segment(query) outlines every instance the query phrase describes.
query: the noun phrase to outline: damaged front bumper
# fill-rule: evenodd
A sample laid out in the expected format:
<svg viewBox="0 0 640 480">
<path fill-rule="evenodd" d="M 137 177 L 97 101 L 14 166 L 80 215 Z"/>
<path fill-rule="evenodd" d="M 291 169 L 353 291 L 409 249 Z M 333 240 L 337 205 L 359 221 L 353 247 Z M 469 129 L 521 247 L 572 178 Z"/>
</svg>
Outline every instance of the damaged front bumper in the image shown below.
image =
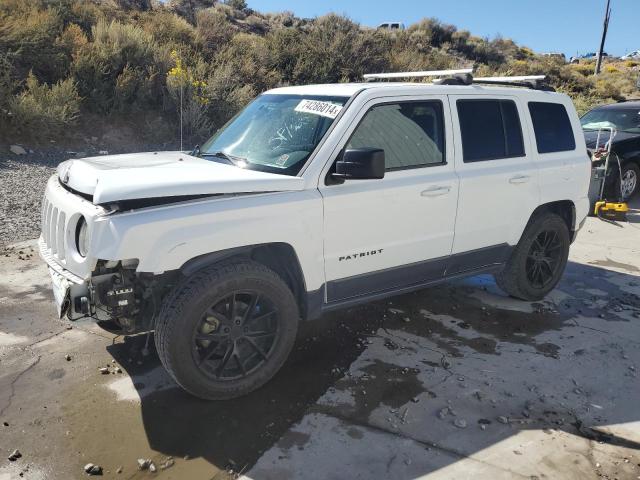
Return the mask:
<svg viewBox="0 0 640 480">
<path fill-rule="evenodd" d="M 138 279 L 133 268 L 126 269 L 122 268 L 123 262 L 113 262 L 116 266 L 108 269 L 103 261 L 99 262 L 99 268 L 85 280 L 69 271 L 54 260 L 42 239 L 39 243 L 40 256 L 48 265 L 57 314 L 60 319 L 65 316 L 72 321 L 90 317 L 97 322 L 112 320 L 122 327 L 124 331 L 133 332 L 137 329 L 148 329 L 153 315 L 149 316 L 146 323 L 135 322 L 141 310 L 147 307 L 149 303 L 154 307 L 159 304 L 159 299 L 155 297 L 150 284 L 145 287 L 144 279 Z M 130 268 L 136 266 L 129 261 Z M 155 311 L 152 307 L 151 314 Z"/>
<path fill-rule="evenodd" d="M 56 309 L 59 319 L 69 313 L 73 299 L 89 298 L 89 282 L 76 275 L 60 266 L 53 258 L 42 237 L 38 243 L 40 256 L 47 264 L 52 283 L 52 287 Z M 80 299 L 78 302 L 82 303 Z"/>
</svg>

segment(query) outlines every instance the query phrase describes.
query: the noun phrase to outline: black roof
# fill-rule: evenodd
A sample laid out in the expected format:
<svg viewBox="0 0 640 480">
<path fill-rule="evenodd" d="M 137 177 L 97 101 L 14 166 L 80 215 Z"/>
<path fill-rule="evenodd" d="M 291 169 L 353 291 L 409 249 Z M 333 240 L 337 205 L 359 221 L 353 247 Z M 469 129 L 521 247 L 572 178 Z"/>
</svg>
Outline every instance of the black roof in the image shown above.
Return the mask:
<svg viewBox="0 0 640 480">
<path fill-rule="evenodd" d="M 640 109 L 640 100 L 634 100 L 632 101 L 627 101 L 604 105 L 593 108 L 595 109 Z"/>
</svg>

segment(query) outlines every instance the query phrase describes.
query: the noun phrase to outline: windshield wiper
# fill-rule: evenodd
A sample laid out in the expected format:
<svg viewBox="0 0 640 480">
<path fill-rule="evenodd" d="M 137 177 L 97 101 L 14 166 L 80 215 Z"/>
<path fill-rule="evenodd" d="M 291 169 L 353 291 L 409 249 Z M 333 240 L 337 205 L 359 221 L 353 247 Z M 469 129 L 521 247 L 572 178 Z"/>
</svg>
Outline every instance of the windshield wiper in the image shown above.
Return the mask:
<svg viewBox="0 0 640 480">
<path fill-rule="evenodd" d="M 228 154 L 222 151 L 218 151 L 216 152 L 199 152 L 199 157 L 214 157 L 221 158 L 225 160 L 230 164 L 240 167 L 244 167 L 248 162 L 244 158 Z"/>
</svg>

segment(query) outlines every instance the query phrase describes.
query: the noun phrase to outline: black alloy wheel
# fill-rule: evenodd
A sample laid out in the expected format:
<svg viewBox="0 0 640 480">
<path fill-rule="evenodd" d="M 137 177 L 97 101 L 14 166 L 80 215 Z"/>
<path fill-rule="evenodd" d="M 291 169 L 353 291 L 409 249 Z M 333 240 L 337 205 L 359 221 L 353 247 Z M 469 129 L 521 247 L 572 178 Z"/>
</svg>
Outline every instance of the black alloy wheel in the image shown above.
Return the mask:
<svg viewBox="0 0 640 480">
<path fill-rule="evenodd" d="M 203 399 L 221 400 L 239 397 L 256 390 L 272 378 L 283 365 L 295 342 L 300 315 L 297 302 L 290 288 L 280 275 L 264 265 L 249 259 L 240 258 L 221 262 L 202 269 L 185 278 L 165 297 L 155 325 L 155 342 L 160 360 L 174 380 L 188 392 Z"/>
<path fill-rule="evenodd" d="M 268 359 L 273 349 L 279 326 L 279 313 L 276 306 L 267 298 L 256 291 L 235 291 L 230 295 L 221 299 L 203 313 L 201 320 L 193 335 L 194 360 L 203 373 L 217 380 L 234 380 L 245 377 L 263 365 Z"/>
<path fill-rule="evenodd" d="M 568 226 L 565 220 L 554 212 L 542 212 L 530 219 L 521 237 L 503 268 L 494 275 L 497 284 L 501 289 L 512 297 L 528 301 L 539 301 L 557 285 L 561 278 L 567 263 L 571 240 Z"/>
<path fill-rule="evenodd" d="M 527 277 L 532 286 L 536 288 L 543 289 L 555 279 L 558 269 L 562 262 L 563 245 L 557 231 L 551 230 L 546 230 L 539 233 L 533 242 L 527 255 L 526 266 Z"/>
</svg>

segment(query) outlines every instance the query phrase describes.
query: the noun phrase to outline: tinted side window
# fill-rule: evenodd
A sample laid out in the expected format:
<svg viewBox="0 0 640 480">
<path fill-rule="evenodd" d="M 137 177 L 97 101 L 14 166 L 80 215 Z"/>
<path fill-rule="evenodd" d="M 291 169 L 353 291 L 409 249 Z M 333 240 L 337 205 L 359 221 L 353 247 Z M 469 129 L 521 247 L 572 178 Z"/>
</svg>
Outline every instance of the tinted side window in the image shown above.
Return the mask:
<svg viewBox="0 0 640 480">
<path fill-rule="evenodd" d="M 576 148 L 575 140 L 571 124 L 566 110 L 564 106 L 556 103 L 538 102 L 530 102 L 528 104 L 533 124 L 535 134 L 538 153 L 545 153 L 565 151 L 570 151 Z"/>
<path fill-rule="evenodd" d="M 474 99 L 470 100 L 457 100 L 457 107 L 460 125 L 463 149 L 463 159 L 465 163 L 472 162 L 524 156 L 524 147 L 520 121 L 515 103 L 510 100 L 495 100 Z"/>
<path fill-rule="evenodd" d="M 369 110 L 354 132 L 345 148 L 359 148 L 368 147 L 385 149 L 386 170 L 395 170 L 430 165 L 441 164 L 445 162 L 444 144 L 445 145 L 443 110 L 442 103 L 438 101 L 426 101 L 422 102 L 407 102 L 375 106 Z"/>
</svg>

